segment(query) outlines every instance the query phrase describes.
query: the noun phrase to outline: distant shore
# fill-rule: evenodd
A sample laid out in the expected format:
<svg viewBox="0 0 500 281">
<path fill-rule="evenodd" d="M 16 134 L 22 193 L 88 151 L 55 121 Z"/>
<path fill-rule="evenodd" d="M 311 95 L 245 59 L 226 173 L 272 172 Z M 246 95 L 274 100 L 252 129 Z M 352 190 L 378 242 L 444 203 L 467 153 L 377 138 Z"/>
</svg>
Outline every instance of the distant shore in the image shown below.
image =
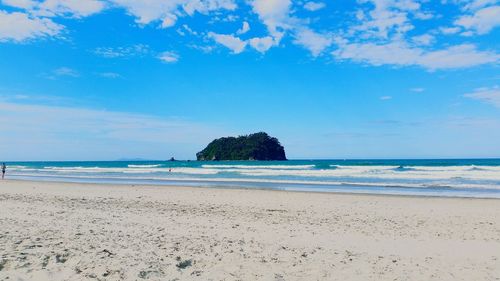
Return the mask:
<svg viewBox="0 0 500 281">
<path fill-rule="evenodd" d="M 334 194 L 299 192 L 283 192 L 267 190 L 198 188 L 174 186 L 115 185 L 19 181 L 0 181 L 0 279 L 21 280 L 87 280 L 93 278 L 101 280 L 249 280 L 496 280 L 500 274 L 500 205 L 497 200 Z"/>
</svg>

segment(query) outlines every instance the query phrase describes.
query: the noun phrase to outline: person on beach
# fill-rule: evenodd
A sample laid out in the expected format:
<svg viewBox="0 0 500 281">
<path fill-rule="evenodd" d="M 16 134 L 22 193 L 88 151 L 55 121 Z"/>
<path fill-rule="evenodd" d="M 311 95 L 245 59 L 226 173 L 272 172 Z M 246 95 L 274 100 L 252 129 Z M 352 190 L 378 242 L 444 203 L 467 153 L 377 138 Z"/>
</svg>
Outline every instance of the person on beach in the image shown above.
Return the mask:
<svg viewBox="0 0 500 281">
<path fill-rule="evenodd" d="M 5 163 L 3 163 L 1 169 L 2 167 L 2 181 L 4 178 L 6 170 L 6 166 Z"/>
</svg>

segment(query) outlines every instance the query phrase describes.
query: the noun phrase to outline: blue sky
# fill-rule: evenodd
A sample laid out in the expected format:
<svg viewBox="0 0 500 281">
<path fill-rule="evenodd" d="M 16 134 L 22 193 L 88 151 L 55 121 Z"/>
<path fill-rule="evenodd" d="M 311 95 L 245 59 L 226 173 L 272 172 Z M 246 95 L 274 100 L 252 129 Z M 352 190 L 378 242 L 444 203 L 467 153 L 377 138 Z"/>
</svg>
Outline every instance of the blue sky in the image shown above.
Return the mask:
<svg viewBox="0 0 500 281">
<path fill-rule="evenodd" d="M 386 0 L 332 1 L 251 0 L 152 0 L 146 1 L 124 0 L 0 0 L 0 158 L 8 160 L 100 160 L 137 157 L 155 159 L 179 158 L 190 159 L 215 137 L 265 131 L 279 138 L 285 147 L 289 158 L 419 158 L 500 157 L 500 27 L 500 0 L 444 0 L 440 1 Z"/>
</svg>

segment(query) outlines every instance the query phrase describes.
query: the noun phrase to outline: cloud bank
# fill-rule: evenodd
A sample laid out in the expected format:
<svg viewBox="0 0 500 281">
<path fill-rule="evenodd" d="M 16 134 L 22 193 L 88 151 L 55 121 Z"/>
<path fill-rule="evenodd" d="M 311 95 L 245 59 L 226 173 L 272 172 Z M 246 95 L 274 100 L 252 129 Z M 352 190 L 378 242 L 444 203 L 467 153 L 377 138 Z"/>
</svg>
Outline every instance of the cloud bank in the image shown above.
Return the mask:
<svg viewBox="0 0 500 281">
<path fill-rule="evenodd" d="M 124 157 L 134 157 L 155 158 L 160 157 L 169 158 L 172 151 L 179 151 L 177 157 L 190 158 L 195 157 L 191 153 L 204 145 L 202 141 L 212 139 L 222 133 L 221 129 L 215 126 L 174 118 L 164 118 L 133 113 L 59 106 L 37 105 L 0 100 L 0 118 L 3 122 L 2 131 L 2 141 L 0 145 L 0 152 L 4 159 L 11 157 L 16 158 L 20 155 L 26 155 L 28 160 L 41 159 L 64 159 L 69 160 L 86 159 L 89 150 L 95 155 L 100 154 L 102 159 L 112 160 Z M 164 151 L 164 155 L 159 155 L 157 151 Z M 59 151 L 66 151 L 62 155 Z"/>
<path fill-rule="evenodd" d="M 107 10 L 121 10 L 133 18 L 137 28 L 151 26 L 167 32 L 176 31 L 178 36 L 189 37 L 191 44 L 208 53 L 218 46 L 235 55 L 250 51 L 264 54 L 276 47 L 287 47 L 294 45 L 306 50 L 312 58 L 328 56 L 337 61 L 347 61 L 377 66 L 386 65 L 396 67 L 419 67 L 430 71 L 465 68 L 488 64 L 499 64 L 500 57 L 496 50 L 483 47 L 471 38 L 490 35 L 500 24 L 500 6 L 497 1 L 468 0 L 443 1 L 435 4 L 411 0 L 359 0 L 346 10 L 333 3 L 328 5 L 320 1 L 260 0 L 239 1 L 231 0 L 151 0 L 147 1 L 125 0 L 2 0 L 0 8 L 0 42 L 24 43 L 42 39 L 63 37 L 68 28 L 62 24 L 63 20 L 82 19 L 102 13 Z M 109 48 L 102 47 L 95 50 L 95 54 L 108 58 L 118 58 L 150 52 L 139 44 L 134 46 Z M 181 56 L 175 49 L 155 56 L 164 62 L 177 62 Z M 190 20 L 201 20 L 207 21 L 202 27 L 195 31 L 189 24 Z M 218 29 L 218 23 L 231 23 L 234 27 L 231 31 Z M 334 21 L 327 14 L 333 13 L 343 15 Z M 443 13 L 444 9 L 457 11 Z"/>
</svg>

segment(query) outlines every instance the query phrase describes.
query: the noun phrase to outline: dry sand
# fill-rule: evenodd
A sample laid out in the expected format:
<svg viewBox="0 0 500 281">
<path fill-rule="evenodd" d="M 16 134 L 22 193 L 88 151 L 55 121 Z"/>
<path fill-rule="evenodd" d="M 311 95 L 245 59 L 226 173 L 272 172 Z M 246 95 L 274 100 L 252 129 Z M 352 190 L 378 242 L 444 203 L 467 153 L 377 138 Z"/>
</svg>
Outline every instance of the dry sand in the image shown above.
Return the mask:
<svg viewBox="0 0 500 281">
<path fill-rule="evenodd" d="M 0 280 L 295 280 L 500 280 L 500 200 L 432 198 L 330 194 L 253 190 L 235 190 L 181 187 L 127 186 L 11 181 L 1 181 L 0 186 Z"/>
</svg>

